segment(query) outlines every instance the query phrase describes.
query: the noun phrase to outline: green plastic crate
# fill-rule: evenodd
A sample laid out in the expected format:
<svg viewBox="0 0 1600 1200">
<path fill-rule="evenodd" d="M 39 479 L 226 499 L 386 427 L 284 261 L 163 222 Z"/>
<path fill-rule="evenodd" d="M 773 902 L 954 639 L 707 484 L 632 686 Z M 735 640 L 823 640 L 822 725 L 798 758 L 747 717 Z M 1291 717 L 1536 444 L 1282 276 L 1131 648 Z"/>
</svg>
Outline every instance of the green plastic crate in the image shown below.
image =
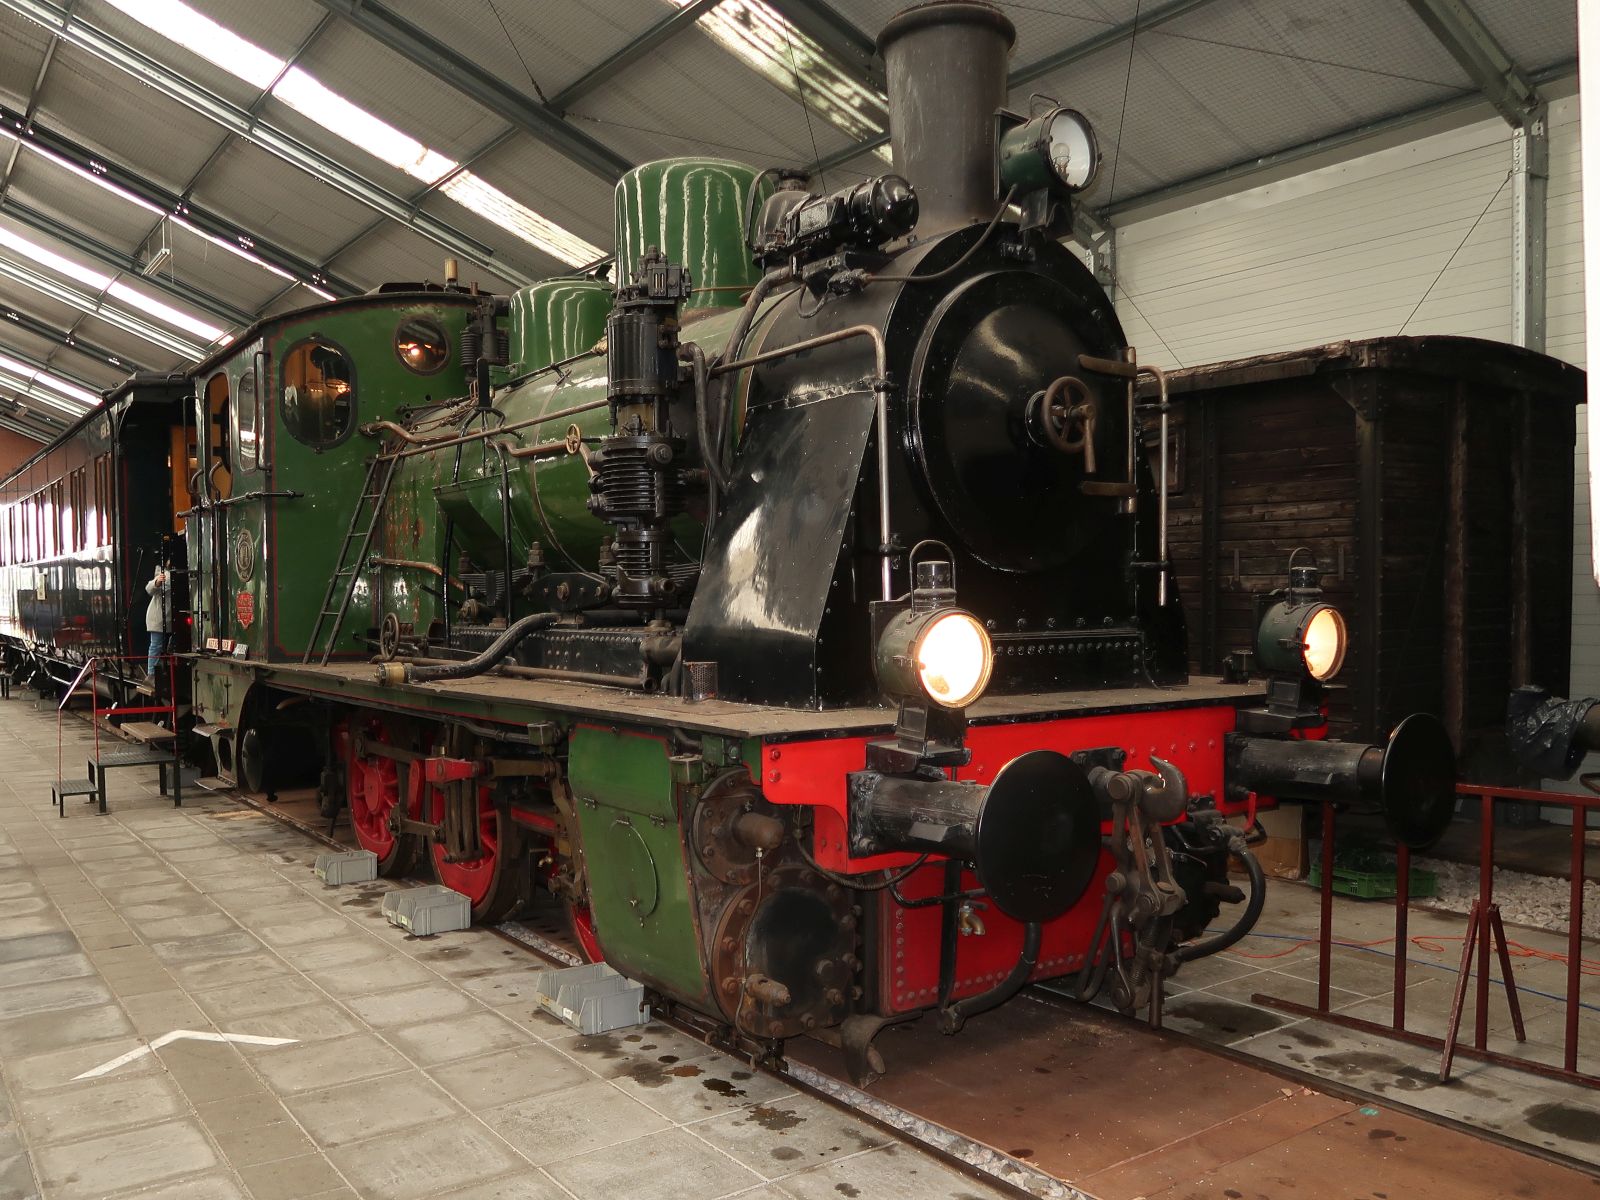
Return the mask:
<svg viewBox="0 0 1600 1200">
<path fill-rule="evenodd" d="M 1336 862 L 1333 872 L 1333 889 L 1335 893 L 1366 899 L 1386 899 L 1395 897 L 1398 893 L 1396 869 L 1382 870 L 1360 870 L 1338 866 Z M 1437 877 L 1435 873 L 1421 868 L 1412 867 L 1410 883 L 1410 899 L 1432 898 L 1437 892 Z M 1309 881 L 1314 888 L 1321 885 L 1321 862 L 1312 864 Z"/>
</svg>

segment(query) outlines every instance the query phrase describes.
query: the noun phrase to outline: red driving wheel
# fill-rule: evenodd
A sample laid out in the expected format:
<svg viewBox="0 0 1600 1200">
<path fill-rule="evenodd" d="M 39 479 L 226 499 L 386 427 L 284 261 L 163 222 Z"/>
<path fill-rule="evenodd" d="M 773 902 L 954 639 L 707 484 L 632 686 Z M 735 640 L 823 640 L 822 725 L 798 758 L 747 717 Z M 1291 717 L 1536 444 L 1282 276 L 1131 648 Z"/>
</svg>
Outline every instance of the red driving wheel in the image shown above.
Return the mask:
<svg viewBox="0 0 1600 1200">
<path fill-rule="evenodd" d="M 347 799 L 352 828 L 361 847 L 377 855 L 379 874 L 386 876 L 403 874 L 415 864 L 418 850 L 417 837 L 409 834 L 396 834 L 390 824 L 391 813 L 402 801 L 402 773 L 400 764 L 393 759 L 377 755 L 357 756 L 351 732 L 358 728 L 367 742 L 392 744 L 392 735 L 377 718 L 364 718 L 341 732 L 340 740 L 344 745 L 346 761 Z"/>
<path fill-rule="evenodd" d="M 600 962 L 604 960 L 604 954 L 599 944 L 594 927 L 592 909 L 586 904 L 569 904 L 567 908 L 571 931 L 579 946 L 582 956 L 589 962 Z"/>
<path fill-rule="evenodd" d="M 448 848 L 442 840 L 433 840 L 428 848 L 440 883 L 470 898 L 474 923 L 492 923 L 503 919 L 515 905 L 518 897 L 511 862 L 514 855 L 507 844 L 515 835 L 508 820 L 503 831 L 501 815 L 494 804 L 491 787 L 481 786 L 476 789 L 479 853 L 474 857 L 448 861 Z M 428 796 L 430 822 L 443 825 L 447 792 L 444 787 L 430 786 Z"/>
</svg>

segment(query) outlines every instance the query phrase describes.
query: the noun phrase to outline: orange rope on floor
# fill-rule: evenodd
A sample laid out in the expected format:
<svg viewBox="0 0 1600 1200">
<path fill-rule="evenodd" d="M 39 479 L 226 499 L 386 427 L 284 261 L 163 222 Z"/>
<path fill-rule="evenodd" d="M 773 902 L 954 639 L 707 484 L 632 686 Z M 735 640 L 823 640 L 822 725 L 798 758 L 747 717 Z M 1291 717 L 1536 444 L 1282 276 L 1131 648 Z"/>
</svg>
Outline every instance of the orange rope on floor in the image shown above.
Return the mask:
<svg viewBox="0 0 1600 1200">
<path fill-rule="evenodd" d="M 1541 950 L 1514 941 L 1508 943 L 1508 950 L 1512 958 L 1532 959 L 1567 964 L 1570 960 L 1566 953 Z M 1231 949 L 1224 953 L 1245 959 L 1270 960 L 1288 956 L 1304 948 L 1319 946 L 1319 938 L 1304 938 L 1293 942 L 1285 949 L 1269 954 L 1260 954 Z M 1427 953 L 1444 954 L 1446 949 L 1443 943 L 1464 941 L 1466 936 L 1417 935 L 1409 938 L 1409 944 L 1419 950 Z M 1335 940 L 1332 945 L 1346 948 L 1369 949 L 1394 943 L 1395 938 L 1391 937 L 1369 941 L 1353 941 Z M 1600 976 L 1600 960 L 1581 958 L 1579 962 L 1581 975 L 1593 977 Z"/>
</svg>

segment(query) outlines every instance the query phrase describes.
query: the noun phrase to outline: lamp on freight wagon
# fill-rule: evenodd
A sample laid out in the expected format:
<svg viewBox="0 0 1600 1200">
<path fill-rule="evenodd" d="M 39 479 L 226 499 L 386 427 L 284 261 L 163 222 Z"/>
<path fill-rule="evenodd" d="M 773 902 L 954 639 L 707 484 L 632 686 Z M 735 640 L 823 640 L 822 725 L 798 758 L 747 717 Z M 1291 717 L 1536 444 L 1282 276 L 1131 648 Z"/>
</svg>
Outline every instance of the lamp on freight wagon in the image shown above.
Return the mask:
<svg viewBox="0 0 1600 1200">
<path fill-rule="evenodd" d="M 1323 601 L 1318 570 L 1313 566 L 1293 566 L 1297 549 L 1291 557 L 1288 586 L 1261 616 L 1256 641 L 1256 659 L 1261 668 L 1272 675 L 1304 676 L 1320 684 L 1331 680 L 1342 667 L 1349 639 L 1343 618 L 1336 609 Z"/>
</svg>

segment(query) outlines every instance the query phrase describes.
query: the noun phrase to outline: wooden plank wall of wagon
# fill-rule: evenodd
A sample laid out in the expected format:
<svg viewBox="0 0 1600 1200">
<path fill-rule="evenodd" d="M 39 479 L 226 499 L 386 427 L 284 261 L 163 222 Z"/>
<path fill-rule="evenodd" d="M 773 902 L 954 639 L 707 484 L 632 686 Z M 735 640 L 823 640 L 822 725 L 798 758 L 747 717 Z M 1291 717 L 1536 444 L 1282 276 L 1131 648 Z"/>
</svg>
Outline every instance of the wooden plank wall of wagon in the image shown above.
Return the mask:
<svg viewBox="0 0 1600 1200">
<path fill-rule="evenodd" d="M 1527 429 L 1528 514 L 1525 523 L 1529 539 L 1531 617 L 1530 622 L 1531 655 L 1528 681 L 1548 688 L 1556 695 L 1569 695 L 1574 591 L 1572 552 L 1574 510 L 1576 411 L 1570 400 L 1532 393 L 1525 399 L 1529 407 Z"/>
<path fill-rule="evenodd" d="M 1446 538 L 1450 516 L 1449 495 L 1450 397 L 1453 390 L 1440 380 L 1382 379 L 1379 424 L 1381 546 L 1378 553 L 1381 626 L 1378 648 L 1379 670 L 1376 729 L 1386 729 L 1411 712 L 1443 713 L 1444 690 Z"/>
<path fill-rule="evenodd" d="M 1190 632 L 1191 671 L 1203 675 L 1216 675 L 1226 654 L 1254 646 L 1257 597 L 1284 586 L 1290 550 L 1308 546 L 1321 568 L 1328 598 L 1349 616 L 1355 609 L 1358 560 L 1356 552 L 1359 454 L 1353 410 L 1325 383 L 1311 378 L 1193 393 L 1174 398 L 1183 444 L 1183 488 L 1172 499 L 1169 543 Z M 1352 721 L 1353 687 L 1335 695 L 1332 716 L 1344 727 Z M 1351 682 L 1365 667 L 1365 655 L 1357 636 L 1343 679 Z M 1211 536 L 1215 545 L 1206 549 L 1207 474 L 1216 504 Z"/>
</svg>

